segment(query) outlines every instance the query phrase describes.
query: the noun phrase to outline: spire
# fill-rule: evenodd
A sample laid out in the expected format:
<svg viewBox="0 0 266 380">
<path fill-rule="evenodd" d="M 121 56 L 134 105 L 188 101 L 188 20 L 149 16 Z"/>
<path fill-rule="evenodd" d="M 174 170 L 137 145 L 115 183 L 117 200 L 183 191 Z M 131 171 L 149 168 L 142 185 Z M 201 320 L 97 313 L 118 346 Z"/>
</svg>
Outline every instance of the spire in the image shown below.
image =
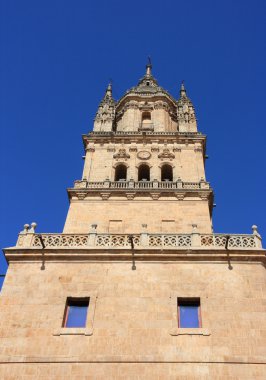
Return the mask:
<svg viewBox="0 0 266 380">
<path fill-rule="evenodd" d="M 180 91 L 180 97 L 177 102 L 177 113 L 178 127 L 180 132 L 196 132 L 197 130 L 197 124 L 196 120 L 194 107 L 191 101 L 188 97 L 186 91 L 184 81 L 182 81 Z"/>
<path fill-rule="evenodd" d="M 107 98 L 112 98 L 112 84 L 110 81 L 109 83 L 106 90 L 105 98 L 109 97 Z"/>
<path fill-rule="evenodd" d="M 148 60 L 146 66 L 146 77 L 150 77 L 152 75 L 151 71 L 152 69 L 152 65 L 150 56 L 148 56 Z"/>
<path fill-rule="evenodd" d="M 106 89 L 105 94 L 99 105 L 94 124 L 94 131 L 112 131 L 113 129 L 115 117 L 115 109 L 116 105 L 115 101 L 112 96 L 112 84 L 110 81 Z"/>
<path fill-rule="evenodd" d="M 187 97 L 186 91 L 184 83 L 184 79 L 181 84 L 180 95 L 180 97 Z"/>
</svg>

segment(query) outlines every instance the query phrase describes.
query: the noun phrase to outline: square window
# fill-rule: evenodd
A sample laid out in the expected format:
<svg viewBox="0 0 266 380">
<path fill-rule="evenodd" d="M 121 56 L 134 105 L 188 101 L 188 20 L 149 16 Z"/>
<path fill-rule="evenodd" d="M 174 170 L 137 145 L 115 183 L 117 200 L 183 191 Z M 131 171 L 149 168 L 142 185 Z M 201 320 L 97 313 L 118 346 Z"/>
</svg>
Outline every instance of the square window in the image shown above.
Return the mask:
<svg viewBox="0 0 266 380">
<path fill-rule="evenodd" d="M 202 328 L 201 324 L 200 305 L 200 300 L 199 298 L 195 299 L 194 298 L 186 299 L 182 299 L 178 298 L 177 305 L 178 303 L 178 327 L 181 328 Z"/>
<path fill-rule="evenodd" d="M 89 303 L 89 298 L 77 299 L 70 298 L 72 299 L 67 299 L 63 327 L 72 328 L 79 328 L 86 327 L 87 315 Z"/>
</svg>

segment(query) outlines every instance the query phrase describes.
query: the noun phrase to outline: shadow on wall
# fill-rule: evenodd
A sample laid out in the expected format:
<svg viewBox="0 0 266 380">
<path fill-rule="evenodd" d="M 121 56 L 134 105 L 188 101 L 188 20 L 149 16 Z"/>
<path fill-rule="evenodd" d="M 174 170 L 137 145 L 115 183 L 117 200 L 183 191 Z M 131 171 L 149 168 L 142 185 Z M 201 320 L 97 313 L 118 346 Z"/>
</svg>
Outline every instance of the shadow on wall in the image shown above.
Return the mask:
<svg viewBox="0 0 266 380">
<path fill-rule="evenodd" d="M 0 291 L 1 291 L 5 277 L 5 275 L 4 274 L 0 274 Z"/>
</svg>

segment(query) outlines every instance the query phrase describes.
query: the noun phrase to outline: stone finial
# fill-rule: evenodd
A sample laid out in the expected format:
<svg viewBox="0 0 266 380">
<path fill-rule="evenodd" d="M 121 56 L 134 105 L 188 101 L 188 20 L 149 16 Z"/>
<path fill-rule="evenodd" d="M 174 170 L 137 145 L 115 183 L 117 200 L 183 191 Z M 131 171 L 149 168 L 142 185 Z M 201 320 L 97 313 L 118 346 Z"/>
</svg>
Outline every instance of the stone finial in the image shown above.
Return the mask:
<svg viewBox="0 0 266 380">
<path fill-rule="evenodd" d="M 111 99 L 112 95 L 112 84 L 110 81 L 109 83 L 106 90 L 106 96 L 110 97 Z"/>
<path fill-rule="evenodd" d="M 27 233 L 28 233 L 30 225 L 28 224 L 24 224 L 24 228 L 22 232 L 26 234 Z"/>
<path fill-rule="evenodd" d="M 186 95 L 186 91 L 184 83 L 184 79 L 181 84 L 180 93 L 181 98 L 182 96 L 186 96 L 184 97 L 188 96 Z"/>
<path fill-rule="evenodd" d="M 252 230 L 254 235 L 256 235 L 260 237 L 260 234 L 258 232 L 258 227 L 256 225 L 252 225 Z"/>
<path fill-rule="evenodd" d="M 152 65 L 150 56 L 148 56 L 148 60 L 146 66 L 146 76 L 150 76 L 152 75 L 151 71 L 152 69 Z"/>
<path fill-rule="evenodd" d="M 97 224 L 96 223 L 92 223 L 94 224 L 91 224 L 90 233 L 96 233 L 97 228 Z"/>
<path fill-rule="evenodd" d="M 252 226 L 252 227 L 254 238 L 255 244 L 258 249 L 261 249 L 262 247 L 262 240 L 261 236 L 258 232 L 258 227 L 255 225 Z"/>
<path fill-rule="evenodd" d="M 192 224 L 192 233 L 198 233 L 197 228 L 197 224 Z"/>
<path fill-rule="evenodd" d="M 33 222 L 31 223 L 31 227 L 29 231 L 29 232 L 34 233 L 35 233 L 35 230 L 37 226 L 37 223 Z"/>
</svg>

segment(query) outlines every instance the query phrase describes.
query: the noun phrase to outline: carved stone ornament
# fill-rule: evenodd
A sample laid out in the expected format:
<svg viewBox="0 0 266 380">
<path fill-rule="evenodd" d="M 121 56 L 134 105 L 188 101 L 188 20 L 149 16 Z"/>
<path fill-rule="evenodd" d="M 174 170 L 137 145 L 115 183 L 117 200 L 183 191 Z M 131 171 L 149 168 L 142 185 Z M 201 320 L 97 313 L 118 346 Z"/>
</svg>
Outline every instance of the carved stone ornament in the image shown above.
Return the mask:
<svg viewBox="0 0 266 380">
<path fill-rule="evenodd" d="M 141 151 L 139 152 L 138 152 L 137 156 L 138 158 L 143 160 L 147 160 L 151 157 L 151 153 L 147 151 Z"/>
<path fill-rule="evenodd" d="M 168 148 L 164 148 L 162 153 L 159 154 L 158 157 L 159 158 L 162 160 L 165 159 L 169 159 L 170 161 L 175 158 L 175 155 L 171 152 L 170 151 Z"/>
<path fill-rule="evenodd" d="M 126 149 L 122 148 L 120 149 L 119 150 L 119 151 L 113 155 L 113 158 L 117 159 L 115 160 L 121 159 L 128 160 L 126 159 L 130 158 L 130 156 L 126 151 Z"/>
</svg>

